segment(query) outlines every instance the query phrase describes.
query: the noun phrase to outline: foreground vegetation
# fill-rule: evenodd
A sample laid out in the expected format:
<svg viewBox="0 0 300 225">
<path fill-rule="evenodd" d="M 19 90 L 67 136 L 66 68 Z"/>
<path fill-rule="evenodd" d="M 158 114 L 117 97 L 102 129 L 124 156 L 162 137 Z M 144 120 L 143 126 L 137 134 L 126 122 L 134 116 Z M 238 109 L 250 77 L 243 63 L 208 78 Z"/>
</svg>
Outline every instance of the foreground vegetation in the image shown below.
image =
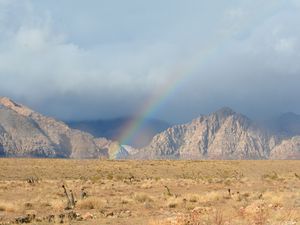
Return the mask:
<svg viewBox="0 0 300 225">
<path fill-rule="evenodd" d="M 300 224 L 300 161 L 111 161 L 89 160 L 29 159 L 0 159 L 0 224 L 24 223 L 39 224 L 111 224 L 134 225 L 138 224 L 161 225 L 194 225 L 211 224 L 222 225 L 229 224 L 262 225 L 267 224 L 290 225 Z M 66 186 L 69 201 L 65 194 L 62 185 Z M 75 198 L 73 204 L 71 197 L 72 193 Z"/>
</svg>

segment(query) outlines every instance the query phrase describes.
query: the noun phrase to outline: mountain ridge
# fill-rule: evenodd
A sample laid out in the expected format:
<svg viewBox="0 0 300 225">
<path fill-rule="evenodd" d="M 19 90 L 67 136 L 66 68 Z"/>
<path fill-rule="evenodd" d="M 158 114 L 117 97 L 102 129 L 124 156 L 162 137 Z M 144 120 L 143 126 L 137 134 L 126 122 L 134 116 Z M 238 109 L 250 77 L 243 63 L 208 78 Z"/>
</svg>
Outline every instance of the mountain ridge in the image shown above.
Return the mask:
<svg viewBox="0 0 300 225">
<path fill-rule="evenodd" d="M 0 155 L 10 157 L 20 157 L 18 156 L 27 157 L 73 158 L 89 158 L 108 157 L 108 151 L 99 147 L 95 141 L 93 136 L 87 133 L 72 129 L 62 122 L 35 112 L 27 107 L 17 103 L 6 97 L 1 97 L 0 102 Z"/>
<path fill-rule="evenodd" d="M 243 114 L 237 113 L 228 107 L 224 107 L 208 115 L 202 115 L 188 123 L 171 126 L 153 137 L 149 145 L 142 148 L 133 148 L 127 145 L 121 146 L 118 142 L 102 137 L 96 138 L 92 135 L 86 132 L 71 128 L 66 124 L 53 118 L 44 116 L 21 104 L 15 102 L 8 98 L 4 97 L 0 99 L 0 156 L 5 157 L 33 157 L 64 158 L 74 158 L 78 159 L 87 158 L 128 159 L 300 159 L 300 136 L 286 136 L 275 133 L 263 128 Z"/>
</svg>

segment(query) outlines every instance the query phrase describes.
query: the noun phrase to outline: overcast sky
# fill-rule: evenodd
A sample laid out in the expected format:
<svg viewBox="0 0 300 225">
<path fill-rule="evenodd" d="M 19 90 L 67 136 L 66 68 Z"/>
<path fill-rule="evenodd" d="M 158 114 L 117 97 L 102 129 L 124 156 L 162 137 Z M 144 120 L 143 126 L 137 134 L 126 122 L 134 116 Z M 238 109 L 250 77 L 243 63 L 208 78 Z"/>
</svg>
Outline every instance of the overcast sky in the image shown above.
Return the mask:
<svg viewBox="0 0 300 225">
<path fill-rule="evenodd" d="M 300 113 L 300 0 L 173 0 L 153 0 L 149 1 L 133 0 L 59 0 L 0 0 L 0 95 L 10 97 L 42 113 L 66 120 L 81 119 L 110 118 L 133 114 L 158 92 L 167 87 L 170 81 L 177 80 L 176 88 L 164 100 L 160 108 L 151 116 L 172 122 L 180 122 L 189 120 L 199 115 L 213 111 L 223 106 L 228 106 L 253 118 L 264 118 L 288 111 Z"/>
</svg>

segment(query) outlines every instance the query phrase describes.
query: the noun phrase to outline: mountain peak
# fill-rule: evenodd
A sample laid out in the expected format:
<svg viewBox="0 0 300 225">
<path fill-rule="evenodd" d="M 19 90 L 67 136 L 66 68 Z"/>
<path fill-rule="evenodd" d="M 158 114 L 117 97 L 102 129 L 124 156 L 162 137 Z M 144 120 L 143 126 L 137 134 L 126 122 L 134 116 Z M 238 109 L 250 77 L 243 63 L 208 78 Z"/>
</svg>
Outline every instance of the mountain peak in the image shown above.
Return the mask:
<svg viewBox="0 0 300 225">
<path fill-rule="evenodd" d="M 19 105 L 9 98 L 7 97 L 0 97 L 0 104 L 1 104 L 7 107 L 19 106 Z"/>
<path fill-rule="evenodd" d="M 29 116 L 33 111 L 30 109 L 22 105 L 15 102 L 9 98 L 7 97 L 0 97 L 0 104 L 18 113 L 19 114 L 23 115 L 24 116 Z"/>
<path fill-rule="evenodd" d="M 214 114 L 220 117 L 226 117 L 236 114 L 236 112 L 230 108 L 228 107 L 223 107 L 221 108 L 215 112 L 212 114 Z"/>
<path fill-rule="evenodd" d="M 217 111 L 206 116 L 200 117 L 200 119 L 182 126 L 178 125 L 168 129 L 168 132 L 163 132 L 154 137 L 150 145 L 140 151 L 137 157 L 156 159 L 267 159 L 271 148 L 269 144 L 269 136 L 263 130 L 256 128 L 254 123 L 244 115 L 238 113 L 227 107 L 223 107 Z"/>
</svg>

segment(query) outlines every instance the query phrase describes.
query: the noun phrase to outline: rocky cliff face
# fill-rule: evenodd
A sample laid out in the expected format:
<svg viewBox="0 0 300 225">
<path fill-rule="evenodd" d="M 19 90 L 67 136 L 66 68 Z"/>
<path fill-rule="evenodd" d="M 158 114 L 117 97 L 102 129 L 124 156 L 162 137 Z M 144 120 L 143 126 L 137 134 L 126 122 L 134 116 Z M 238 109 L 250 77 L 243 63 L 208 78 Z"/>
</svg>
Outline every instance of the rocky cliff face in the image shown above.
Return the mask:
<svg viewBox="0 0 300 225">
<path fill-rule="evenodd" d="M 97 141 L 90 134 L 76 130 L 70 128 L 65 124 L 52 118 L 46 117 L 22 105 L 18 104 L 7 98 L 0 98 L 0 156 L 4 156 L 8 157 L 12 156 L 19 157 L 51 157 L 74 158 L 91 158 L 108 157 L 108 150 L 99 146 Z"/>
<path fill-rule="evenodd" d="M 140 150 L 134 157 L 137 158 L 160 159 L 268 159 L 271 151 L 280 140 L 274 136 L 269 135 L 266 131 L 256 126 L 251 120 L 244 116 L 235 112 L 228 108 L 224 108 L 207 116 L 202 116 L 187 124 L 175 126 L 155 136 L 149 146 Z"/>
</svg>

